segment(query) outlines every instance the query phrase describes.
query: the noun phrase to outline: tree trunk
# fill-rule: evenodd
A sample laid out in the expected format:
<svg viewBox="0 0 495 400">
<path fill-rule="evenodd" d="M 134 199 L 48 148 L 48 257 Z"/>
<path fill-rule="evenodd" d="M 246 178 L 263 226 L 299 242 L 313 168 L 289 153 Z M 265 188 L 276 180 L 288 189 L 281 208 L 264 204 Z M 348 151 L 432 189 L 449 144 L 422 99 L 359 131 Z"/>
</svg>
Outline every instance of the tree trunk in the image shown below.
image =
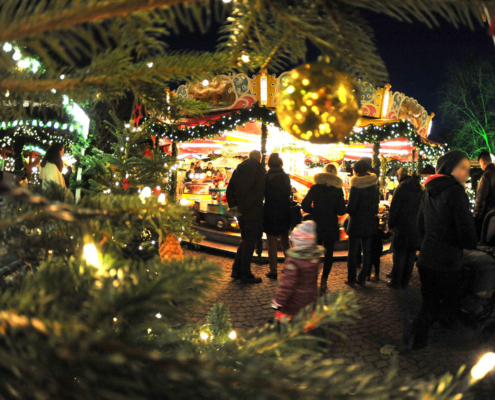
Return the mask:
<svg viewBox="0 0 495 400">
<path fill-rule="evenodd" d="M 373 153 L 372 166 L 376 173 L 378 178 L 380 175 L 380 158 L 379 160 L 380 154 L 380 142 L 376 142 L 373 146 Z"/>
<path fill-rule="evenodd" d="M 263 167 L 265 167 L 266 163 L 266 156 L 267 150 L 266 152 L 267 134 L 267 128 L 265 124 L 263 123 L 262 122 L 261 129 L 261 149 L 262 157 L 261 162 Z"/>
<path fill-rule="evenodd" d="M 177 200 L 177 170 L 172 170 L 170 176 L 170 180 L 169 184 L 170 186 L 169 193 L 169 201 L 171 204 L 176 202 Z M 177 160 L 178 151 L 176 142 L 172 142 L 172 154 L 174 165 Z"/>
</svg>

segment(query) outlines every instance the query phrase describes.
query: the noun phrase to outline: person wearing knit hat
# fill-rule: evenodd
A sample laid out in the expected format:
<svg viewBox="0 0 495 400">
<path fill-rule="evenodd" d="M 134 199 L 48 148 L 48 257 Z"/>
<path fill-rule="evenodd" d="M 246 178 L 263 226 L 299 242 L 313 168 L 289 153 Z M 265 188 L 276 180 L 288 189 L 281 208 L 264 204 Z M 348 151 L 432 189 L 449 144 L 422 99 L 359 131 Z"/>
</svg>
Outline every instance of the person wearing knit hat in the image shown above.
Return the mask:
<svg viewBox="0 0 495 400">
<path fill-rule="evenodd" d="M 462 265 L 463 249 L 475 249 L 478 241 L 473 217 L 470 211 L 470 205 L 464 186 L 470 174 L 470 162 L 466 154 L 460 151 L 452 151 L 439 158 L 436 169 L 437 174 L 429 177 L 425 183 L 425 194 L 422 200 L 417 221 L 419 233 L 422 240 L 419 258 L 417 263 L 421 284 L 422 304 L 420 312 L 414 324 L 414 340 L 412 345 L 413 349 L 420 349 L 427 346 L 429 328 L 434 322 L 439 320 L 448 323 L 456 317 L 460 306 L 459 294 L 462 290 Z"/>
<path fill-rule="evenodd" d="M 316 243 L 316 223 L 311 220 L 304 222 L 296 227 L 290 236 L 291 241 L 294 247 L 304 248 L 308 248 L 313 247 Z"/>
<path fill-rule="evenodd" d="M 320 259 L 325 253 L 324 247 L 316 245 L 317 236 L 315 221 L 306 221 L 296 227 L 291 235 L 291 240 L 293 247 L 287 250 L 286 255 L 281 283 L 271 304 L 272 309 L 277 310 L 275 316 L 280 322 L 286 322 L 299 313 L 301 309 L 317 301 L 317 284 L 319 269 L 321 263 Z"/>
</svg>

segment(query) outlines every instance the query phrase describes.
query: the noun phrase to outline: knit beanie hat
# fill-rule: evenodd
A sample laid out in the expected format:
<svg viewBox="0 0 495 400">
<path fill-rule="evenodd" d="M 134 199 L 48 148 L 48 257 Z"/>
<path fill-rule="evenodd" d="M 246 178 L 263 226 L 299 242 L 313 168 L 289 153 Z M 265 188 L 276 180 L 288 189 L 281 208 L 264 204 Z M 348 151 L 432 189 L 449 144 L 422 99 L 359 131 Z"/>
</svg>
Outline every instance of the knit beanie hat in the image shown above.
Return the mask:
<svg viewBox="0 0 495 400">
<path fill-rule="evenodd" d="M 365 174 L 369 171 L 371 167 L 369 163 L 363 159 L 361 159 L 354 164 L 353 168 L 356 174 L 361 175 Z"/>
<path fill-rule="evenodd" d="M 440 157 L 437 162 L 436 169 L 437 174 L 447 175 L 451 175 L 454 169 L 461 161 L 465 159 L 469 159 L 464 152 L 458 150 L 454 150 L 447 153 Z"/>
<path fill-rule="evenodd" d="M 316 223 L 310 219 L 309 221 L 305 221 L 301 224 L 297 225 L 291 235 L 291 240 L 292 244 L 296 247 L 310 247 L 316 245 Z"/>
</svg>

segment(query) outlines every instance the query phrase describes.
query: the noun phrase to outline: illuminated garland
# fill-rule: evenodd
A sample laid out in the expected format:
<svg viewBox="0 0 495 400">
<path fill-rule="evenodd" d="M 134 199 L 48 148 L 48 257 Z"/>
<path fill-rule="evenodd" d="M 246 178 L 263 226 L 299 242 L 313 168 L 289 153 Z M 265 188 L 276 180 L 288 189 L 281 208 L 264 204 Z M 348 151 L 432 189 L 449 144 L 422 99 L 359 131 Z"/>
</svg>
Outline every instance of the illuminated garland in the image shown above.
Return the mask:
<svg viewBox="0 0 495 400">
<path fill-rule="evenodd" d="M 4 147 L 12 145 L 17 138 L 25 138 L 36 141 L 38 144 L 43 145 L 49 146 L 54 142 L 58 142 L 64 144 L 64 146 L 70 145 L 72 141 L 65 136 L 53 133 L 47 132 L 43 129 L 43 125 L 31 125 L 33 126 L 21 124 L 19 125 L 16 124 L 17 128 L 13 133 L 0 139 L 0 147 Z M 48 122 L 46 125 L 48 126 Z"/>
<path fill-rule="evenodd" d="M 369 125 L 357 133 L 347 138 L 344 144 L 369 144 L 402 138 L 406 139 L 418 150 L 418 155 L 423 157 L 423 159 L 427 164 L 436 163 L 436 160 L 448 150 L 447 146 L 443 145 L 439 145 L 426 141 L 415 131 L 413 125 L 408 121 L 398 121 L 381 126 Z"/>
<path fill-rule="evenodd" d="M 255 121 L 261 122 L 267 125 L 271 125 L 279 127 L 278 119 L 274 111 L 256 103 L 249 109 L 245 108 L 235 111 L 228 115 L 224 115 L 214 122 L 208 125 L 198 125 L 181 130 L 178 126 L 169 124 L 162 124 L 155 122 L 151 124 L 151 131 L 159 137 L 166 138 L 179 143 L 186 142 L 198 139 L 205 139 L 217 137 L 225 131 L 235 130 L 236 126 L 241 126 L 245 127 L 247 123 Z"/>
</svg>

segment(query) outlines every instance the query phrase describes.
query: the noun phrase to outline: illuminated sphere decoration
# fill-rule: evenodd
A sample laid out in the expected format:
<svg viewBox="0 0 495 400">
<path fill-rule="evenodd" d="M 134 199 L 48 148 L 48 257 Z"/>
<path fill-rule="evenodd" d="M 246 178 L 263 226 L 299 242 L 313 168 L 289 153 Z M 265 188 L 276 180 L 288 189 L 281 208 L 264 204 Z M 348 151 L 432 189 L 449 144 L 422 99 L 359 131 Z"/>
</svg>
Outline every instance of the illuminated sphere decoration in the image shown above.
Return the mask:
<svg viewBox="0 0 495 400">
<path fill-rule="evenodd" d="M 361 113 L 360 108 L 360 94 L 358 86 L 351 76 L 337 70 L 325 63 L 310 63 L 299 66 L 282 79 L 282 90 L 278 93 L 276 111 L 279 122 L 283 129 L 299 139 L 318 144 L 338 143 L 343 141 L 352 131 Z"/>
</svg>

